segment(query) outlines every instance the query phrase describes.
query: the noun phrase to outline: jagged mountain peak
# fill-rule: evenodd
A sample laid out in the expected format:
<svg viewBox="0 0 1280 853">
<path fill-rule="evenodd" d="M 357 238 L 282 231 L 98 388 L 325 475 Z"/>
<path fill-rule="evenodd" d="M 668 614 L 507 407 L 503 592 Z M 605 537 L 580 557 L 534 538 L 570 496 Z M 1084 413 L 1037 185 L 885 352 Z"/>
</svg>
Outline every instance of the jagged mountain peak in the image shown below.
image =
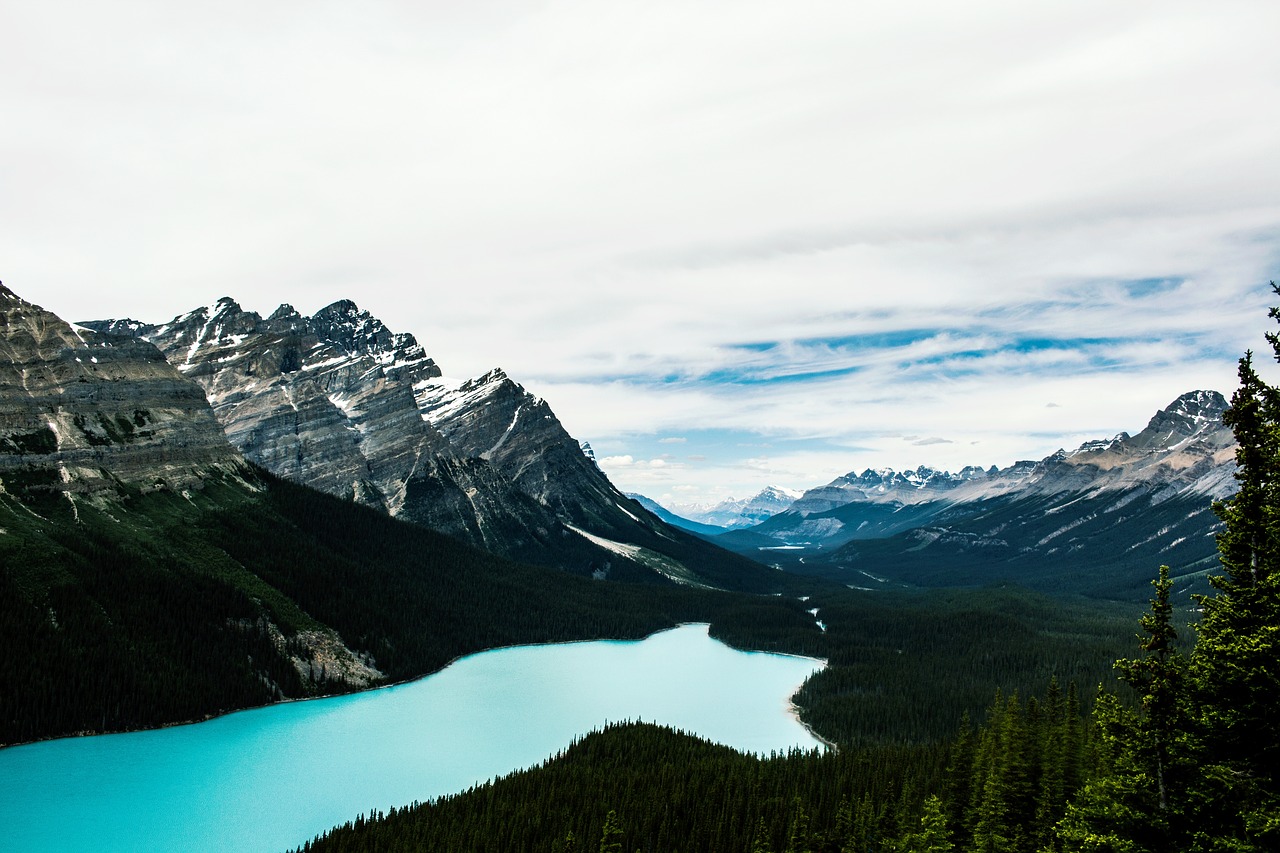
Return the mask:
<svg viewBox="0 0 1280 853">
<path fill-rule="evenodd" d="M 1086 441 L 1081 444 L 1073 451 L 1066 454 L 1067 458 L 1086 454 L 1097 453 L 1109 450 L 1117 445 L 1130 440 L 1130 435 L 1123 431 L 1108 439 L 1098 439 Z"/>
<path fill-rule="evenodd" d="M 728 529 L 736 529 L 754 526 L 777 514 L 786 510 L 802 495 L 800 491 L 770 484 L 748 499 L 727 498 L 713 505 L 675 507 L 675 511 L 684 519 L 698 524 Z"/>
<path fill-rule="evenodd" d="M 517 385 L 501 367 L 495 367 L 488 371 L 484 374 L 469 381 L 465 384 L 473 388 L 485 385 L 497 384 L 509 382 L 513 385 Z"/>
<path fill-rule="evenodd" d="M 367 312 L 362 312 L 354 301 L 349 299 L 340 299 L 324 307 L 316 312 L 315 317 L 326 317 L 341 316 L 350 317 L 369 316 Z"/>
<path fill-rule="evenodd" d="M 381 353 L 396 348 L 396 337 L 380 320 L 369 313 L 360 309 L 353 301 L 344 299 L 333 303 L 317 311 L 310 319 L 310 325 L 315 334 L 324 340 L 339 346 L 350 354 Z M 416 345 L 411 336 L 407 336 L 410 342 L 404 345 Z"/>
<path fill-rule="evenodd" d="M 788 499 L 793 500 L 799 497 L 803 491 L 775 485 L 768 485 L 758 493 L 754 499 L 771 500 L 783 500 Z"/>
<path fill-rule="evenodd" d="M 844 484 L 849 486 L 879 490 L 943 488 L 970 480 L 988 476 L 990 472 L 976 466 L 967 466 L 957 473 L 921 465 L 914 469 L 900 472 L 892 468 L 885 467 L 873 469 L 867 468 L 860 474 L 851 472 L 830 485 Z"/>
<path fill-rule="evenodd" d="M 1181 394 L 1165 411 L 1199 419 L 1206 418 L 1219 418 L 1228 406 L 1227 400 L 1220 392 L 1213 390 L 1197 390 Z"/>
<path fill-rule="evenodd" d="M 130 318 L 121 318 L 73 324 L 73 327 L 92 332 L 104 333 L 110 335 L 121 335 L 133 337 L 139 336 L 142 330 L 147 329 L 149 324 Z"/>
<path fill-rule="evenodd" d="M 192 310 L 178 319 L 186 321 L 193 321 L 197 320 L 208 323 L 213 323 L 221 319 L 236 317 L 245 313 L 243 308 L 233 297 L 223 296 L 210 305 L 202 306 Z"/>
<path fill-rule="evenodd" d="M 1183 394 L 1165 408 L 1157 412 L 1142 431 L 1118 445 L 1131 452 L 1153 452 L 1172 451 L 1190 442 L 1201 439 L 1222 444 L 1230 433 L 1221 420 L 1228 406 L 1226 399 L 1219 392 L 1199 390 Z"/>
<path fill-rule="evenodd" d="M 288 303 L 283 303 L 267 318 L 269 322 L 284 320 L 302 319 L 302 315 L 296 310 L 294 306 Z"/>
</svg>

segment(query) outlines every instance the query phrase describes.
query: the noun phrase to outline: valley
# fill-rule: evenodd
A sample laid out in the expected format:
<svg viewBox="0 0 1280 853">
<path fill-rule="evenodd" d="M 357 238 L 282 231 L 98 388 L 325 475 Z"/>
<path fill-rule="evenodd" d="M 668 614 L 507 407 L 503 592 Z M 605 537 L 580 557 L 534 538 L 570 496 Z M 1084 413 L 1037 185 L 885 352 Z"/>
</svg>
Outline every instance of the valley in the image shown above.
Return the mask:
<svg viewBox="0 0 1280 853">
<path fill-rule="evenodd" d="M 1081 717 L 1105 710 L 1120 681 L 1113 662 L 1128 649 L 1155 562 L 1173 563 L 1172 593 L 1184 602 L 1217 567 L 1211 502 L 1228 494 L 1237 454 L 1220 394 L 1184 394 L 1139 432 L 1005 469 L 852 474 L 797 497 L 776 490 L 768 506 L 732 506 L 729 532 L 677 528 L 681 521 L 620 493 L 541 401 L 497 369 L 472 380 L 446 380 L 410 335 L 396 334 L 346 301 L 306 318 L 285 305 L 264 320 L 227 299 L 156 326 L 129 320 L 69 324 L 4 288 L 0 396 L 0 643 L 0 744 L 162 727 L 295 699 L 350 693 L 419 678 L 477 651 L 533 643 L 639 638 L 692 621 L 732 648 L 800 655 L 827 661 L 794 695 L 800 721 L 833 752 L 750 758 L 732 773 L 786 779 L 796 805 L 728 798 L 736 839 L 753 834 L 742 814 L 768 815 L 770 844 L 779 839 L 778 822 L 813 814 L 815 837 L 895 834 L 929 806 L 925 793 L 957 785 L 956 738 L 986 737 L 1005 713 L 1040 738 L 1067 738 L 1075 775 L 1054 788 L 1030 830 L 1042 834 L 1087 777 L 1091 742 Z M 648 727 L 608 727 L 599 721 L 574 730 L 582 744 L 546 764 L 465 793 L 337 831 L 314 849 L 360 849 L 380 832 L 475 800 L 571 766 L 581 750 L 626 750 L 624 777 L 640 779 L 655 754 L 719 767 L 724 755 Z M 831 803 L 820 772 L 863 794 L 860 806 Z M 610 819 L 593 811 L 556 824 L 593 834 Z M 1036 775 L 1048 779 L 1050 755 L 1035 753 Z M 958 812 L 949 819 L 969 834 L 980 830 Z M 950 802 L 984 802 L 980 793 L 952 793 Z M 1191 609 L 1181 604 L 1174 619 L 1185 634 Z"/>
</svg>

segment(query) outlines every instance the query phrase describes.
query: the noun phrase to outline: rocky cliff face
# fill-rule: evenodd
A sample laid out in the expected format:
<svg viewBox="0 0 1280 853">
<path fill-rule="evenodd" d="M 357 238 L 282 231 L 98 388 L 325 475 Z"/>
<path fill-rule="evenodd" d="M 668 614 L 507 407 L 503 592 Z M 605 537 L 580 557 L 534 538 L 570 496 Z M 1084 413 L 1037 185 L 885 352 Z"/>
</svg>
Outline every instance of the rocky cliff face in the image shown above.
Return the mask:
<svg viewBox="0 0 1280 853">
<path fill-rule="evenodd" d="M 396 334 L 348 300 L 335 303 L 306 318 L 286 304 L 265 318 L 227 298 L 155 326 L 128 319 L 86 322 L 92 329 L 135 334 L 155 344 L 182 374 L 200 384 L 233 445 L 248 459 L 283 477 L 379 508 L 399 518 L 427 526 L 519 560 L 606 574 L 616 563 L 629 562 L 666 577 L 692 581 L 693 574 L 645 551 L 676 542 L 664 524 L 635 508 L 606 478 L 580 444 L 565 431 L 550 407 L 499 370 L 465 381 L 446 379 L 411 334 Z"/>
<path fill-rule="evenodd" d="M 623 507 L 628 501 L 607 479 L 579 443 L 569 435 L 545 401 L 532 395 L 498 369 L 477 378 L 456 383 L 442 378 L 427 378 L 415 383 L 415 398 L 424 418 L 442 433 L 461 456 L 484 460 L 519 489 L 567 523 L 605 535 L 628 537 L 637 524 L 650 525 Z"/>
<path fill-rule="evenodd" d="M 200 387 L 184 378 L 153 345 L 130 336 L 75 327 L 0 285 L 0 476 L 6 489 L 39 488 L 71 494 L 109 493 L 126 484 L 148 489 L 166 488 L 178 490 L 199 486 L 206 478 L 242 469 L 244 460 L 227 441 Z"/>
<path fill-rule="evenodd" d="M 482 461 L 456 452 L 448 440 L 423 417 L 414 398 L 414 384 L 441 376 L 439 369 L 410 334 L 397 334 L 349 301 L 336 302 L 307 318 L 286 304 L 265 318 L 226 298 L 158 325 L 114 320 L 85 323 L 92 328 L 130 331 L 155 344 L 181 373 L 203 387 L 230 441 L 250 460 L 283 477 L 384 510 L 391 515 L 428 526 L 499 553 L 535 561 L 553 561 L 560 528 L 553 516 Z"/>
</svg>

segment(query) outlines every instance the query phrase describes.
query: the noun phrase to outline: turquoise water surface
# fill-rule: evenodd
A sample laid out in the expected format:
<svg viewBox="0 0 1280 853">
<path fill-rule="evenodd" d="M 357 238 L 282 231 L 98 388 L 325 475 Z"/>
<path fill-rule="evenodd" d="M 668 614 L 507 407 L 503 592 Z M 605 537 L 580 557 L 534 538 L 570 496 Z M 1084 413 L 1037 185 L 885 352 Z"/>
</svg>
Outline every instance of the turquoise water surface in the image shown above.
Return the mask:
<svg viewBox="0 0 1280 853">
<path fill-rule="evenodd" d="M 494 776 L 536 764 L 569 745 L 573 738 L 615 721 L 642 720 L 669 725 L 742 750 L 762 753 L 818 743 L 790 712 L 789 698 L 822 663 L 813 659 L 734 650 L 708 637 L 706 625 L 686 625 L 633 642 L 609 641 L 514 647 L 475 654 L 419 681 L 354 695 L 289 703 L 236 713 L 205 722 L 144 732 L 56 740 L 0 750 L 0 851 L 283 851 L 359 814 L 460 791 Z"/>
</svg>

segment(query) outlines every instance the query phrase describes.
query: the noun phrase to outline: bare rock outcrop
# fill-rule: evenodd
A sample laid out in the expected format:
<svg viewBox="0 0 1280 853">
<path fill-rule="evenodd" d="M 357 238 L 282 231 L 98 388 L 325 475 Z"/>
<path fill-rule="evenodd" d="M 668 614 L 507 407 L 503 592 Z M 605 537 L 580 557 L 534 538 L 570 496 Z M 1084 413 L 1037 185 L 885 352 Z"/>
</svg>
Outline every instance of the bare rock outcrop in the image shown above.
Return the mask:
<svg viewBox="0 0 1280 853">
<path fill-rule="evenodd" d="M 243 468 L 244 461 L 226 438 L 200 387 L 182 376 L 151 343 L 129 336 L 75 327 L 0 285 L 0 475 L 7 489 L 40 488 L 71 493 L 111 491 L 126 483 L 144 488 L 182 489 L 200 484 L 206 477 Z"/>
</svg>

